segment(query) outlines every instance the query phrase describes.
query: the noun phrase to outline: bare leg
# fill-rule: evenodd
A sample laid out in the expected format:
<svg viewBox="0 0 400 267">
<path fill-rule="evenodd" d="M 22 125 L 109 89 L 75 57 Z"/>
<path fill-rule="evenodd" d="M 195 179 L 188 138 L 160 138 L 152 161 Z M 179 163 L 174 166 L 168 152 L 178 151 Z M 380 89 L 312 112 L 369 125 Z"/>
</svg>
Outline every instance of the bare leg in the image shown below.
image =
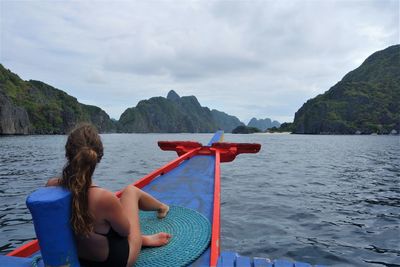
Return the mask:
<svg viewBox="0 0 400 267">
<path fill-rule="evenodd" d="M 146 210 L 157 210 L 160 214 L 160 210 L 165 211 L 165 205 L 141 190 L 133 186 L 127 186 L 124 190 L 120 199 L 122 205 L 126 213 L 130 223 L 130 233 L 128 237 L 128 241 L 130 246 L 130 251 L 127 266 L 132 266 L 136 260 L 141 249 L 142 245 L 151 246 L 159 246 L 164 245 L 169 242 L 170 235 L 165 233 L 159 233 L 155 235 L 149 236 L 142 236 L 140 231 L 139 214 L 139 206 L 144 208 Z"/>
<path fill-rule="evenodd" d="M 139 189 L 138 188 L 139 200 L 139 206 L 140 210 L 149 211 L 157 211 L 158 213 L 158 218 L 164 218 L 167 214 L 169 210 L 169 206 L 166 205 L 162 203 L 147 193 Z"/>
</svg>

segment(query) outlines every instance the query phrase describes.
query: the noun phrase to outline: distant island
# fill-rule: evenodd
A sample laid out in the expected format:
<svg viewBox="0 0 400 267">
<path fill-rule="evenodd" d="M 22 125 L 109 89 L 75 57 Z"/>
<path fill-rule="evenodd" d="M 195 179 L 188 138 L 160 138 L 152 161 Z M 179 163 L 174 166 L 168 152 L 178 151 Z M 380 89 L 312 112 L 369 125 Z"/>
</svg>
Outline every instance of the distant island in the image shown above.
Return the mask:
<svg viewBox="0 0 400 267">
<path fill-rule="evenodd" d="M 237 127 L 231 132 L 234 134 L 249 134 L 262 132 L 259 128 L 255 127 L 251 127 L 242 125 Z"/>
<path fill-rule="evenodd" d="M 278 121 L 272 121 L 270 118 L 260 119 L 253 117 L 246 126 L 244 125 L 240 125 L 233 129 L 232 132 L 234 134 L 248 134 L 264 132 L 268 131 L 271 129 L 279 129 L 281 125 Z"/>
<path fill-rule="evenodd" d="M 250 127 L 258 128 L 260 131 L 265 132 L 266 130 L 274 127 L 279 128 L 281 124 L 277 121 L 276 120 L 272 121 L 270 118 L 262 119 L 257 119 L 253 117 L 249 122 L 247 126 Z"/>
</svg>

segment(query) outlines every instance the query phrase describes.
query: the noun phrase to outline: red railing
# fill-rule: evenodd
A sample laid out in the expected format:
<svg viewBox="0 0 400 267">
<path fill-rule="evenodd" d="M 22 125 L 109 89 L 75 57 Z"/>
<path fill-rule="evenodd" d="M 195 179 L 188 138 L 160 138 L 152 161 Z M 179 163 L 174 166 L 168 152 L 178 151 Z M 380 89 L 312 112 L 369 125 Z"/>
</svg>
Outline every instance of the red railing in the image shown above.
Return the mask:
<svg viewBox="0 0 400 267">
<path fill-rule="evenodd" d="M 212 225 L 212 229 L 210 255 L 210 267 L 216 267 L 220 253 L 220 151 L 217 149 L 215 149 L 215 160 L 214 193 L 213 216 Z"/>
<path fill-rule="evenodd" d="M 7 254 L 5 255 L 9 256 L 24 257 L 28 257 L 40 250 L 39 244 L 37 239 L 27 242 L 26 243 Z"/>
</svg>

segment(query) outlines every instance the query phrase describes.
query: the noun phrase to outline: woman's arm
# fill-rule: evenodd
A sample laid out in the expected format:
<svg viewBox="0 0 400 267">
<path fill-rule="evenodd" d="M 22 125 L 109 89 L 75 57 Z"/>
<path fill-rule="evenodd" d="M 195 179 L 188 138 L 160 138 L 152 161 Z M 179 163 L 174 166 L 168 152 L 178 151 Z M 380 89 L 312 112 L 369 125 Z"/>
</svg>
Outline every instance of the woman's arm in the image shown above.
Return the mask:
<svg viewBox="0 0 400 267">
<path fill-rule="evenodd" d="M 56 178 L 52 178 L 48 180 L 45 186 L 47 187 L 48 186 L 59 186 L 59 178 L 55 177 Z"/>
<path fill-rule="evenodd" d="M 104 193 L 102 193 L 100 202 L 99 203 L 101 207 L 105 213 L 105 219 L 109 222 L 111 226 L 119 235 L 124 236 L 128 236 L 130 232 L 130 223 L 128 219 L 125 214 L 121 204 L 118 198 L 112 193 L 108 191 L 104 190 Z"/>
</svg>

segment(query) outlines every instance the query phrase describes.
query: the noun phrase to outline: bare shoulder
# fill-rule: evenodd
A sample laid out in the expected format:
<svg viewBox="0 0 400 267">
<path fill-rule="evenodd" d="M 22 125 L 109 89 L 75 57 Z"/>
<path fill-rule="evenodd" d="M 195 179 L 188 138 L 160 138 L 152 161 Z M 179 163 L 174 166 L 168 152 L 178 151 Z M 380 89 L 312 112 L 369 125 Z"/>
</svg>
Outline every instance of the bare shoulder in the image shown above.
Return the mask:
<svg viewBox="0 0 400 267">
<path fill-rule="evenodd" d="M 97 190 L 99 191 L 98 204 L 101 208 L 106 210 L 113 209 L 118 205 L 119 205 L 119 200 L 115 195 L 115 194 L 107 190 L 102 188 L 98 188 Z"/>
<path fill-rule="evenodd" d="M 47 181 L 46 186 L 58 186 L 60 185 L 59 180 L 59 178 L 57 177 L 53 177 L 55 178 L 51 178 Z"/>
</svg>

